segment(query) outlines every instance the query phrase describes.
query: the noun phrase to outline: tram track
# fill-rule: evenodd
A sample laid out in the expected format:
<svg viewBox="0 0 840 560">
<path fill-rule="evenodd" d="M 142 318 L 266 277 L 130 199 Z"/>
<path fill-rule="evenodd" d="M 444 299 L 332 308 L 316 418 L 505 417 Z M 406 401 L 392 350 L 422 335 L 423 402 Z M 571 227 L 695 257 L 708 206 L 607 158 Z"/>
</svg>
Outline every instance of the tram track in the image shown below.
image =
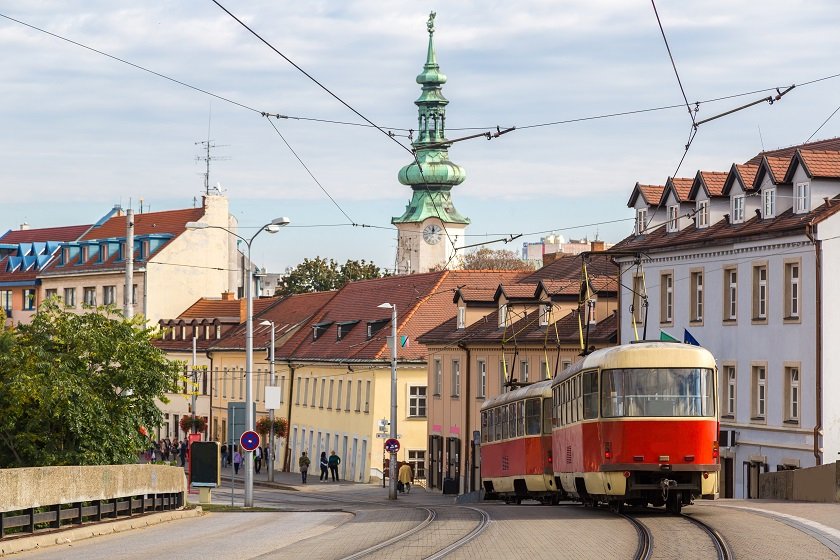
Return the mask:
<svg viewBox="0 0 840 560">
<path fill-rule="evenodd" d="M 688 514 L 673 515 L 643 510 L 638 512 L 618 514 L 635 526 L 639 540 L 634 560 L 650 560 L 658 558 L 673 558 L 684 554 L 686 546 L 690 547 L 693 557 L 702 557 L 704 552 L 713 552 L 718 560 L 732 560 L 734 556 L 724 538 L 713 528 L 702 521 Z M 705 544 L 691 535 L 694 531 L 686 530 L 689 526 L 700 530 L 707 538 Z M 707 546 L 711 540 L 711 549 Z M 643 515 L 646 521 L 640 520 Z"/>
</svg>

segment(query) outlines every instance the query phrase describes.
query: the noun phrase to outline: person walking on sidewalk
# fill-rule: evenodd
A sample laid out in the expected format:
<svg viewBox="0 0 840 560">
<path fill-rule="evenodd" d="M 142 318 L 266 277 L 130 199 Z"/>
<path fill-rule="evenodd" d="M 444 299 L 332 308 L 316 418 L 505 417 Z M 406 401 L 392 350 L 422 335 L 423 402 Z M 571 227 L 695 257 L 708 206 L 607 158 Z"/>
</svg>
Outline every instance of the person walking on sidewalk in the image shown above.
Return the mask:
<svg viewBox="0 0 840 560">
<path fill-rule="evenodd" d="M 411 483 L 413 476 L 411 466 L 407 463 L 403 463 L 400 467 L 398 473 L 398 481 L 403 490 L 399 491 L 405 491 L 406 493 L 410 493 L 410 489 Z"/>
<path fill-rule="evenodd" d="M 319 481 L 328 481 L 329 477 L 328 471 L 329 465 L 327 457 L 325 451 L 321 453 L 319 465 L 320 467 L 320 474 Z"/>
<path fill-rule="evenodd" d="M 301 474 L 303 484 L 307 484 L 307 477 L 308 471 L 310 464 L 310 460 L 307 456 L 306 452 L 302 452 L 301 456 L 299 459 L 299 466 Z"/>
<path fill-rule="evenodd" d="M 238 474 L 239 469 L 243 460 L 243 458 L 237 446 L 235 446 L 234 451 L 233 457 L 234 475 Z"/>
<path fill-rule="evenodd" d="M 335 482 L 339 480 L 338 475 L 338 466 L 341 461 L 339 457 L 333 449 L 328 459 L 328 464 L 330 472 L 332 477 L 332 481 Z"/>
<path fill-rule="evenodd" d="M 262 451 L 260 447 L 257 447 L 254 452 L 255 474 L 259 474 L 261 469 L 262 463 Z"/>
</svg>

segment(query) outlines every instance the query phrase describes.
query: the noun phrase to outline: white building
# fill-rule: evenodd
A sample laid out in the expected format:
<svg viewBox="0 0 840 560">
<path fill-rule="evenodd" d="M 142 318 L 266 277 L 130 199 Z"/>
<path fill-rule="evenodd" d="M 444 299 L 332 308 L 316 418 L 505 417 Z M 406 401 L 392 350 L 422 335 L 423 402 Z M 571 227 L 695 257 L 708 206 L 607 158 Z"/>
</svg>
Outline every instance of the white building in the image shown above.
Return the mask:
<svg viewBox="0 0 840 560">
<path fill-rule="evenodd" d="M 643 337 L 658 338 L 662 332 L 682 340 L 690 335 L 717 357 L 720 383 L 722 497 L 758 497 L 758 473 L 814 465 L 837 460 L 840 452 L 840 407 L 830 405 L 840 389 L 840 354 L 832 351 L 832 342 L 840 333 L 840 314 L 830 312 L 834 302 L 840 301 L 840 284 L 832 281 L 840 267 L 840 138 L 760 154 L 743 165 L 732 165 L 727 174 L 698 172 L 687 192 L 685 179 L 669 179 L 664 188 L 636 185 L 628 205 L 637 212 L 636 232 L 612 249 L 621 267 L 620 341 L 624 343 Z M 651 196 L 661 191 L 660 200 Z"/>
</svg>

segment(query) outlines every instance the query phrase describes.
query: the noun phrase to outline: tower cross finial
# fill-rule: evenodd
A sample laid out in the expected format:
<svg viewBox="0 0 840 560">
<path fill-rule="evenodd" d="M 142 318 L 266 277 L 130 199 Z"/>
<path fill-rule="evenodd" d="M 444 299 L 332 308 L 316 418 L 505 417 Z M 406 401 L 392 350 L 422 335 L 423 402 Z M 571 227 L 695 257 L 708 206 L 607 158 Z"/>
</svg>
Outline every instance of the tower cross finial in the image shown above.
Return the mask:
<svg viewBox="0 0 840 560">
<path fill-rule="evenodd" d="M 436 16 L 436 12 L 432 11 L 431 10 L 427 24 L 427 28 L 430 35 L 434 34 L 434 20 Z"/>
</svg>

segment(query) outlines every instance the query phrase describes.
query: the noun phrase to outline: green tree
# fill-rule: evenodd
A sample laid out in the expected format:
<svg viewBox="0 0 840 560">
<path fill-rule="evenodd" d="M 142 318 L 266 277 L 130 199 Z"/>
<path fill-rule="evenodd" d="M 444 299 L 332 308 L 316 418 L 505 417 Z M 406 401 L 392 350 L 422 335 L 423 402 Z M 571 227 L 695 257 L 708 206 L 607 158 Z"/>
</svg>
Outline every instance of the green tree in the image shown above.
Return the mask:
<svg viewBox="0 0 840 560">
<path fill-rule="evenodd" d="M 172 390 L 183 365 L 168 360 L 163 353 L 152 345 L 153 331 L 144 326 L 142 318 L 126 320 L 115 309 L 98 308 L 79 315 L 65 311 L 56 301 L 51 300 L 42 305 L 30 324 L 18 326 L 12 334 L 13 342 L 9 351 L 0 354 L 0 467 L 63 465 L 119 464 L 136 462 L 138 453 L 149 444 L 148 431 L 161 423 L 161 413 L 155 402 L 156 398 L 166 402 L 164 393 Z"/>
<path fill-rule="evenodd" d="M 348 259 L 344 265 L 339 265 L 335 260 L 318 257 L 311 259 L 305 259 L 282 280 L 274 295 L 288 295 L 292 294 L 334 290 L 343 286 L 347 283 L 358 280 L 381 277 L 384 273 L 373 263 L 369 263 L 364 260 L 358 261 Z"/>
<path fill-rule="evenodd" d="M 513 251 L 507 250 L 493 250 L 485 247 L 473 252 L 464 254 L 459 257 L 459 268 L 467 270 L 534 270 L 533 265 L 519 258 Z"/>
</svg>

